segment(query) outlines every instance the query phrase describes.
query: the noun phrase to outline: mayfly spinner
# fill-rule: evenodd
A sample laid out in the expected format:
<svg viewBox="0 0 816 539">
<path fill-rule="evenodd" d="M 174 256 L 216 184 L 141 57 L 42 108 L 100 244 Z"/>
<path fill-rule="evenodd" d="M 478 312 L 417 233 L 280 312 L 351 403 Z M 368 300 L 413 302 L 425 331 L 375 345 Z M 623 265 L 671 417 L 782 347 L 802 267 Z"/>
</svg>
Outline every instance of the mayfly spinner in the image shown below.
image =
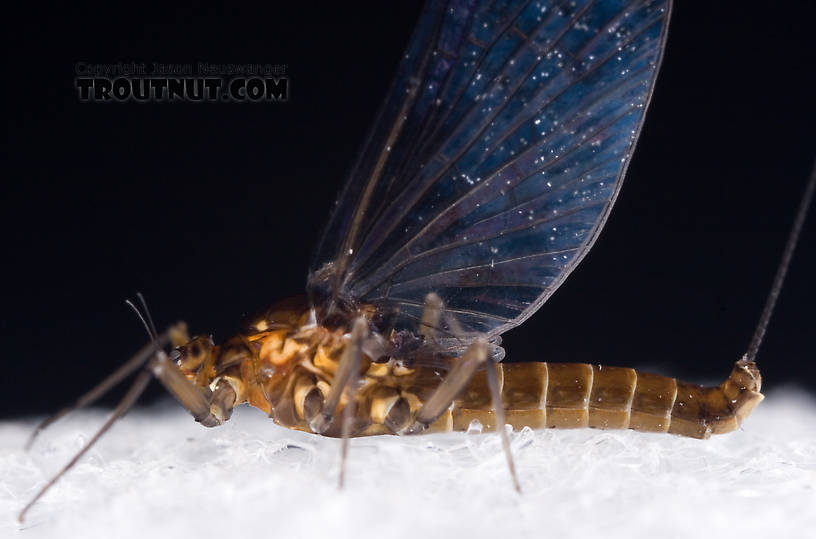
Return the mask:
<svg viewBox="0 0 816 539">
<path fill-rule="evenodd" d="M 504 427 L 633 429 L 702 438 L 735 430 L 762 399 L 760 375 L 754 360 L 809 205 L 816 177 L 812 176 L 762 318 L 747 352 L 720 386 L 702 387 L 626 368 L 590 364 L 502 363 L 501 334 L 528 319 L 556 290 L 594 244 L 617 197 L 647 109 L 665 44 L 671 6 L 669 0 L 506 1 L 452 0 L 427 4 L 383 105 L 327 225 L 308 275 L 305 299 L 278 303 L 246 332 L 216 346 L 208 337 L 189 338 L 182 323 L 154 336 L 150 344 L 72 406 L 43 422 L 34 434 L 69 411 L 89 404 L 129 374 L 142 371 L 107 422 L 70 463 L 33 498 L 19 518 L 130 408 L 154 375 L 199 423 L 212 428 L 228 420 L 234 407 L 245 402 L 264 411 L 281 426 L 343 439 L 343 464 L 350 436 L 466 430 L 473 420 L 500 434 L 515 487 L 519 488 Z"/>
</svg>

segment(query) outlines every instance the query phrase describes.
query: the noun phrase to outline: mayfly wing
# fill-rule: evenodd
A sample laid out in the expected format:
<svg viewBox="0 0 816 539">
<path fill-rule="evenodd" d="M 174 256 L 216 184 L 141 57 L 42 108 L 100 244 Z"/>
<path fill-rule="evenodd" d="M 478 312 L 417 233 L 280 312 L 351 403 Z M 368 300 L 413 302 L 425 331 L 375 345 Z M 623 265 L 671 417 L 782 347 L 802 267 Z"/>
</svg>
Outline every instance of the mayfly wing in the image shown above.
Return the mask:
<svg viewBox="0 0 816 539">
<path fill-rule="evenodd" d="M 455 317 L 463 334 L 493 337 L 523 322 L 552 294 L 591 247 L 613 205 L 642 124 L 662 55 L 670 10 L 670 0 L 534 2 L 484 2 L 460 0 L 427 3 L 387 97 L 328 224 L 309 275 L 308 291 L 313 304 L 324 314 L 343 304 L 371 304 L 391 328 L 418 332 L 426 297 L 434 292 Z"/>
</svg>

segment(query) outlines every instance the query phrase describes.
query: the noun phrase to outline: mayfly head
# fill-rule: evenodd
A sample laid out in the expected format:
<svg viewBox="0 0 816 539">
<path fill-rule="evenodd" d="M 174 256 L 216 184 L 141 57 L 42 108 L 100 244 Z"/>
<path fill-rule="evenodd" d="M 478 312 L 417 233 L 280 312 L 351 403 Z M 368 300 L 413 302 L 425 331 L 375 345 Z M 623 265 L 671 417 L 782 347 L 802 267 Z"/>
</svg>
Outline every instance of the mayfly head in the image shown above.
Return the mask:
<svg viewBox="0 0 816 539">
<path fill-rule="evenodd" d="M 181 342 L 174 342 L 175 348 L 170 356 L 188 377 L 194 377 L 199 375 L 212 377 L 213 373 L 206 372 L 213 370 L 213 353 L 215 346 L 213 339 L 209 336 L 198 336 Z"/>
</svg>

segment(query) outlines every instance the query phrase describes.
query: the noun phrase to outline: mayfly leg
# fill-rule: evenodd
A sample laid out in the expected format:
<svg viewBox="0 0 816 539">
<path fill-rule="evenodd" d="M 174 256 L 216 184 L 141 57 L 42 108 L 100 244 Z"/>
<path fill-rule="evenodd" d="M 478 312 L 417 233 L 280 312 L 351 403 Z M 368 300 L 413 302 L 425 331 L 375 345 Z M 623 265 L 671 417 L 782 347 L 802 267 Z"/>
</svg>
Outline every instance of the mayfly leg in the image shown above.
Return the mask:
<svg viewBox="0 0 816 539">
<path fill-rule="evenodd" d="M 339 478 L 339 487 L 342 488 L 344 484 L 345 470 L 345 466 L 347 457 L 351 425 L 354 415 L 354 411 L 356 399 L 357 380 L 360 372 L 360 367 L 363 351 L 363 342 L 368 333 L 367 321 L 363 318 L 359 318 L 353 323 L 349 355 L 352 359 L 350 367 L 351 375 L 347 383 L 347 403 L 343 411 L 342 425 L 341 460 Z"/>
<path fill-rule="evenodd" d="M 472 379 L 477 370 L 488 363 L 488 343 L 482 339 L 477 339 L 465 352 L 428 400 L 419 410 L 413 424 L 403 431 L 404 435 L 422 432 L 446 410 Z M 460 339 L 464 332 L 456 317 L 446 309 L 443 301 L 438 294 L 432 292 L 426 295 L 420 331 L 427 339 L 434 339 L 442 328 L 441 322 L 446 322 L 450 334 Z M 508 437 L 505 426 L 505 415 L 498 378 L 492 361 L 486 367 L 488 386 L 502 444 L 515 490 L 521 492 Z"/>
<path fill-rule="evenodd" d="M 232 393 L 232 402 L 226 401 L 226 409 L 220 408 L 214 411 L 212 406 L 214 393 L 207 387 L 201 387 L 190 381 L 176 364 L 170 360 L 163 351 L 159 351 L 149 365 L 150 370 L 162 384 L 177 400 L 184 408 L 188 410 L 196 421 L 207 427 L 212 427 L 221 425 L 231 413 L 235 398 L 235 392 L 226 384 L 219 384 L 217 388 L 228 388 Z"/>
<path fill-rule="evenodd" d="M 515 490 L 521 494 L 521 489 L 515 468 L 514 460 L 512 454 L 510 446 L 509 437 L 507 433 L 505 416 L 498 379 L 494 365 L 491 363 L 486 369 L 488 385 L 490 390 L 494 411 L 496 418 L 496 427 L 500 435 L 503 449 Z"/>
<path fill-rule="evenodd" d="M 509 469 L 514 486 L 517 492 L 521 492 L 520 486 L 517 476 L 505 424 L 505 419 L 501 394 L 493 362 L 488 360 L 488 344 L 486 340 L 480 338 L 475 340 L 455 363 L 452 369 L 417 413 L 414 422 L 400 434 L 415 434 L 423 431 L 449 408 L 455 399 L 464 389 L 479 369 L 485 367 L 487 371 L 487 378 L 497 422 L 497 429 L 501 437 L 503 449 L 507 459 Z"/>
<path fill-rule="evenodd" d="M 52 415 L 47 417 L 37 425 L 25 444 L 25 450 L 30 450 L 39 434 L 50 425 L 74 411 L 91 405 L 127 377 L 143 365 L 156 351 L 171 343 L 188 341 L 186 325 L 182 322 L 170 327 L 167 332 L 159 336 L 157 332 L 145 300 L 141 293 L 136 293 L 145 315 L 129 300 L 125 301 L 135 312 L 140 319 L 152 341 L 144 347 L 139 352 L 104 379 L 89 391 L 78 398 L 74 403 L 63 408 Z"/>
<path fill-rule="evenodd" d="M 351 338 L 341 358 L 329 392 L 325 400 L 321 411 L 310 420 L 310 426 L 314 433 L 322 434 L 326 432 L 332 424 L 342 396 L 346 392 L 346 403 L 343 410 L 341 433 L 342 440 L 339 485 L 341 489 L 344 483 L 345 469 L 351 427 L 354 415 L 357 382 L 360 374 L 364 342 L 368 335 L 368 325 L 366 319 L 361 317 L 356 319 L 352 325 Z"/>
<path fill-rule="evenodd" d="M 18 516 L 18 520 L 22 522 L 28 510 L 67 472 L 76 464 L 79 460 L 110 428 L 119 419 L 131 408 L 148 385 L 152 376 L 156 376 L 165 387 L 193 416 L 197 421 L 206 426 L 216 426 L 222 424 L 229 416 L 235 401 L 235 391 L 227 384 L 219 384 L 214 393 L 207 388 L 200 387 L 188 380 L 181 370 L 167 355 L 162 349 L 171 341 L 180 328 L 174 326 L 158 336 L 112 374 L 78 400 L 75 405 L 64 409 L 41 424 L 35 434 L 57 419 L 78 408 L 93 402 L 129 374 L 147 364 L 147 370 L 141 372 L 105 423 L 94 435 L 60 471 L 40 489 L 33 499 L 24 507 Z"/>
<path fill-rule="evenodd" d="M 101 437 L 113 424 L 116 420 L 123 416 L 136 401 L 147 386 L 151 377 L 150 372 L 142 372 L 133 383 L 128 391 L 118 404 L 114 411 L 105 423 L 94 435 L 60 471 L 42 487 L 29 503 L 22 509 L 18 516 L 18 520 L 22 522 L 27 512 L 58 480 L 76 464 L 79 460 Z M 161 342 L 167 343 L 167 334 L 165 333 L 147 347 L 147 353 L 135 355 L 131 362 L 138 358 L 143 363 L 156 352 L 156 346 Z"/>
<path fill-rule="evenodd" d="M 453 367 L 424 404 L 420 407 L 412 424 L 400 434 L 416 434 L 422 432 L 448 409 L 455 398 L 462 392 L 478 369 L 486 363 L 488 346 L 486 341 L 482 339 L 477 339 L 467 349 L 461 357 L 456 360 Z"/>
<path fill-rule="evenodd" d="M 167 345 L 170 341 L 170 333 L 169 331 L 156 338 L 154 342 L 148 343 L 139 352 L 108 376 L 92 389 L 83 395 L 72 404 L 63 408 L 54 414 L 46 418 L 35 427 L 25 446 L 26 450 L 30 449 L 38 435 L 46 428 L 69 413 L 92 404 L 127 377 L 146 363 L 157 350 Z"/>
<path fill-rule="evenodd" d="M 209 387 L 199 385 L 189 380 L 176 363 L 172 361 L 155 342 L 156 328 L 142 293 L 136 293 L 142 306 L 144 314 L 129 300 L 125 301 L 135 312 L 142 322 L 156 349 L 155 357 L 149 362 L 149 369 L 164 386 L 194 418 L 198 422 L 207 427 L 219 426 L 230 417 L 237 395 L 231 385 L 225 380 L 219 380 L 213 392 Z M 180 323 L 167 330 L 172 342 L 189 342 L 184 324 Z"/>
<path fill-rule="evenodd" d="M 426 339 L 435 340 L 437 336 L 443 329 L 443 321 L 447 324 L 448 328 L 447 332 L 457 338 L 465 333 L 458 320 L 445 309 L 444 303 L 438 294 L 430 291 L 425 298 L 422 317 L 419 331 Z"/>
</svg>

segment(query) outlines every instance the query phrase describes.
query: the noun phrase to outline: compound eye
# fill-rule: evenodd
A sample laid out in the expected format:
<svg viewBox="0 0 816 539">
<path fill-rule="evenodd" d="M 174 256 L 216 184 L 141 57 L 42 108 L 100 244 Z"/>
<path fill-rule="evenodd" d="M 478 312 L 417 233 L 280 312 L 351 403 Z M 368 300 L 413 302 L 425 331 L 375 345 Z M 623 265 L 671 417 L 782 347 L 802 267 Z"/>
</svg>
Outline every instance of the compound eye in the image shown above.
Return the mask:
<svg viewBox="0 0 816 539">
<path fill-rule="evenodd" d="M 188 343 L 179 349 L 180 366 L 184 369 L 190 371 L 195 371 L 203 364 L 208 357 L 212 349 L 212 341 L 207 337 L 195 337 Z"/>
</svg>

